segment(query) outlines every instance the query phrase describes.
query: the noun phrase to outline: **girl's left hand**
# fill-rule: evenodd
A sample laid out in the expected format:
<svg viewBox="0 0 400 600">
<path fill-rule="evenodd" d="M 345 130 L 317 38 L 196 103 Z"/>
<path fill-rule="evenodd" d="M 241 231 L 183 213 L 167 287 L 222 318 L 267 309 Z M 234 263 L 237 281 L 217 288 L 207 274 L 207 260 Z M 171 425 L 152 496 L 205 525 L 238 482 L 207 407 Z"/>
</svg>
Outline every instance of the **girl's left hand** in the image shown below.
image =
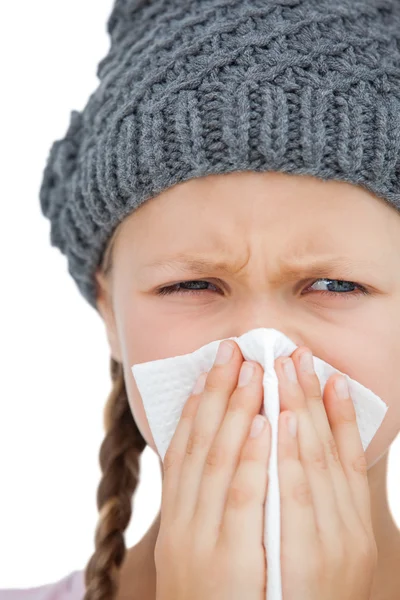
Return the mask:
<svg viewBox="0 0 400 600">
<path fill-rule="evenodd" d="M 377 546 L 373 532 L 366 460 L 360 437 L 353 403 L 345 387 L 341 398 L 335 391 L 334 382 L 346 379 L 335 373 L 326 383 L 323 399 L 318 377 L 313 370 L 303 370 L 301 366 L 304 353 L 312 355 L 308 348 L 301 346 L 289 357 L 280 357 L 274 362 L 278 377 L 281 408 L 278 438 L 278 470 L 281 500 L 281 567 L 283 600 L 369 600 L 377 562 Z M 295 439 L 290 436 L 285 425 L 289 410 L 294 412 L 297 417 L 298 430 Z M 293 367 L 291 379 L 286 376 L 283 365 L 287 360 Z"/>
</svg>

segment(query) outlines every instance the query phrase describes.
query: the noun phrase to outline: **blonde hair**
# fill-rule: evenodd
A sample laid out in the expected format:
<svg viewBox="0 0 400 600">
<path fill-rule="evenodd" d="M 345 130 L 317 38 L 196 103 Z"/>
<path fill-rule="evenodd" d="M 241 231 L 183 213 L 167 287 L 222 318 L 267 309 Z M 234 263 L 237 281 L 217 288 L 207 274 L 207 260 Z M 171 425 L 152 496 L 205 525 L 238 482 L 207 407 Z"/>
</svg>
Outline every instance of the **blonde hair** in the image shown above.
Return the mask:
<svg viewBox="0 0 400 600">
<path fill-rule="evenodd" d="M 104 409 L 104 424 L 105 436 L 100 448 L 99 459 L 102 475 L 97 490 L 97 506 L 99 513 L 95 534 L 95 549 L 85 569 L 85 583 L 86 589 L 84 600 L 115 600 L 118 591 L 119 579 L 119 570 L 122 565 L 126 552 L 124 533 L 130 521 L 132 510 L 132 499 L 140 479 L 140 456 L 147 445 L 134 419 L 129 405 L 122 365 L 111 357 L 110 368 L 112 387 Z M 110 240 L 100 268 L 103 274 L 108 276 L 112 268 L 112 251 L 118 228 Z"/>
</svg>

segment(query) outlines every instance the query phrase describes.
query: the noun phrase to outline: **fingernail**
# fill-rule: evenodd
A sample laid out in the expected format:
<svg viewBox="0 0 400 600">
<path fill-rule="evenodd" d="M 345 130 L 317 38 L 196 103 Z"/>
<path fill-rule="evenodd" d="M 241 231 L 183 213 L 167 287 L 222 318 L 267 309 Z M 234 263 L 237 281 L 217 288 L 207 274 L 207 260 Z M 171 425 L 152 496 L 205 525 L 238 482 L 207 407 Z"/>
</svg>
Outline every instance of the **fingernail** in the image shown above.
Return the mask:
<svg viewBox="0 0 400 600">
<path fill-rule="evenodd" d="M 346 380 L 343 376 L 339 378 L 335 379 L 334 385 L 335 389 L 337 395 L 340 400 L 344 400 L 348 398 L 349 394 L 348 385 Z"/>
<path fill-rule="evenodd" d="M 240 370 L 238 383 L 238 387 L 242 387 L 248 384 L 250 381 L 254 372 L 254 365 L 248 362 L 243 362 Z"/>
<path fill-rule="evenodd" d="M 219 365 L 228 363 L 233 354 L 233 348 L 232 344 L 226 341 L 220 343 L 214 364 Z"/>
<path fill-rule="evenodd" d="M 208 373 L 202 373 L 199 377 L 192 392 L 193 395 L 199 394 L 204 390 L 205 384 L 207 377 Z"/>
<path fill-rule="evenodd" d="M 289 358 L 283 362 L 283 366 L 285 374 L 288 380 L 292 382 L 296 382 L 297 381 L 297 377 L 295 367 L 293 361 Z"/>
</svg>

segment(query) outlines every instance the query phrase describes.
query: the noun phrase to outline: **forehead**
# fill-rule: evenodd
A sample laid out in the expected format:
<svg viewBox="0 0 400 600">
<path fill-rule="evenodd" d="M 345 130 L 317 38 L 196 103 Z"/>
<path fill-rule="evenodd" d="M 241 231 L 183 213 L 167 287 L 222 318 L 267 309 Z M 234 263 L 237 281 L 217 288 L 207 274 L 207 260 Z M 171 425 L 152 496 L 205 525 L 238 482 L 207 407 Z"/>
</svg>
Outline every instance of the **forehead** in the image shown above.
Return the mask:
<svg viewBox="0 0 400 600">
<path fill-rule="evenodd" d="M 279 172 L 261 172 L 248 171 L 212 175 L 188 180 L 165 190 L 156 196 L 145 201 L 134 213 L 136 222 L 171 220 L 179 220 L 196 217 L 212 225 L 212 216 L 220 216 L 218 226 L 231 221 L 237 216 L 241 218 L 243 223 L 254 218 L 265 221 L 298 215 L 312 211 L 313 215 L 325 213 L 342 215 L 344 210 L 355 215 L 361 213 L 365 216 L 382 211 L 393 210 L 393 207 L 364 188 L 343 181 L 333 180 L 325 180 L 307 175 L 296 175 Z"/>
<path fill-rule="evenodd" d="M 156 262 L 168 256 L 172 259 L 191 254 L 217 254 L 223 260 L 233 252 L 243 255 L 243 251 L 250 243 L 268 249 L 275 248 L 284 261 L 289 255 L 292 260 L 307 254 L 337 252 L 339 244 L 344 255 L 357 250 L 362 255 L 367 244 L 370 252 L 383 252 L 385 245 L 391 247 L 392 238 L 399 240 L 400 220 L 395 209 L 363 188 L 340 181 L 325 181 L 313 177 L 276 173 L 237 172 L 221 175 L 214 175 L 190 180 L 177 185 L 146 201 L 125 220 L 121 237 L 132 249 L 133 253 L 145 254 L 147 260 Z"/>
</svg>

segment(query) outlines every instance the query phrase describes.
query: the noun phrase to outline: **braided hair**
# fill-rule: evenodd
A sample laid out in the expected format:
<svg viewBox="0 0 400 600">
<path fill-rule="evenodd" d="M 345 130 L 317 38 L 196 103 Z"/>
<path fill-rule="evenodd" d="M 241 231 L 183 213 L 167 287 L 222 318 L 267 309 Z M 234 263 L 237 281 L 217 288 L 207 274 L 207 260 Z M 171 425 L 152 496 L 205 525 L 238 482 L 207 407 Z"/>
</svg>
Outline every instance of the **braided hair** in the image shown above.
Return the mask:
<svg viewBox="0 0 400 600">
<path fill-rule="evenodd" d="M 99 516 L 95 532 L 95 549 L 85 569 L 85 583 L 86 589 L 84 600 L 112 600 L 116 598 L 119 581 L 119 574 L 126 552 L 124 533 L 130 521 L 132 510 L 132 499 L 140 479 L 140 457 L 147 444 L 136 423 L 129 405 L 122 364 L 110 357 L 110 369 L 112 388 L 104 409 L 104 422 L 105 436 L 100 448 L 99 459 L 102 475 L 97 491 L 97 505 Z M 104 275 L 108 275 L 111 269 L 111 257 L 114 238 L 113 235 L 106 250 L 101 270 Z"/>
</svg>

